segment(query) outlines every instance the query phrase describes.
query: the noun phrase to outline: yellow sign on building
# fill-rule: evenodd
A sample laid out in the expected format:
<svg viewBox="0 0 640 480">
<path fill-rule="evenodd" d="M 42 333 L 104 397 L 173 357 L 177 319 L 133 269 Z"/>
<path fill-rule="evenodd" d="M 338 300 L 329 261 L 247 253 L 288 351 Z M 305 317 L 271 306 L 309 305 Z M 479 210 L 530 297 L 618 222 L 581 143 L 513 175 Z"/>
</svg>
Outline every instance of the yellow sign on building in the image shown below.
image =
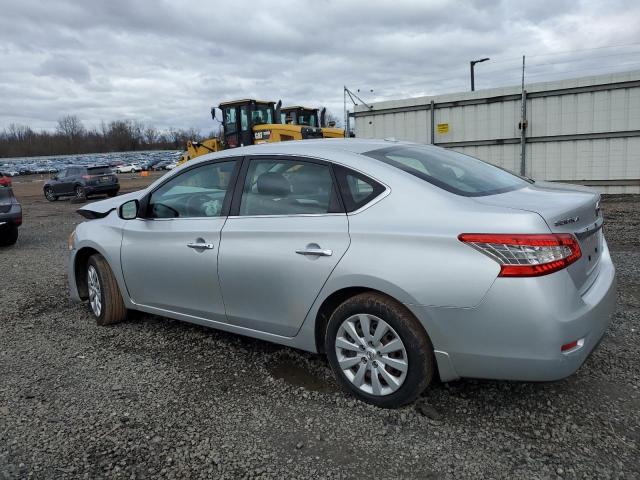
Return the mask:
<svg viewBox="0 0 640 480">
<path fill-rule="evenodd" d="M 437 124 L 437 130 L 438 134 L 444 134 L 449 133 L 449 124 L 447 123 L 439 123 L 441 124 Z"/>
</svg>

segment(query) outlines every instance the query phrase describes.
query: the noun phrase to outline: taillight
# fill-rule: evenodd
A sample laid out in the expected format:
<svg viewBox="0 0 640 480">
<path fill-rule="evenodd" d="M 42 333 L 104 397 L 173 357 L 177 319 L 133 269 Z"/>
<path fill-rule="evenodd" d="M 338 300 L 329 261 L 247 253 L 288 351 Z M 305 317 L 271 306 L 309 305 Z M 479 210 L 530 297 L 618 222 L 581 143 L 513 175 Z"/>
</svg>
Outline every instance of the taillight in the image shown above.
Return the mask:
<svg viewBox="0 0 640 480">
<path fill-rule="evenodd" d="M 502 267 L 498 276 L 509 277 L 526 277 L 546 275 L 564 268 L 578 260 L 581 256 L 580 247 L 575 237 L 571 234 L 469 234 L 465 233 L 458 236 L 460 241 L 465 242 L 496 261 Z"/>
<path fill-rule="evenodd" d="M 90 175 L 82 175 L 82 177 L 81 178 L 85 180 L 89 180 L 93 177 Z"/>
</svg>

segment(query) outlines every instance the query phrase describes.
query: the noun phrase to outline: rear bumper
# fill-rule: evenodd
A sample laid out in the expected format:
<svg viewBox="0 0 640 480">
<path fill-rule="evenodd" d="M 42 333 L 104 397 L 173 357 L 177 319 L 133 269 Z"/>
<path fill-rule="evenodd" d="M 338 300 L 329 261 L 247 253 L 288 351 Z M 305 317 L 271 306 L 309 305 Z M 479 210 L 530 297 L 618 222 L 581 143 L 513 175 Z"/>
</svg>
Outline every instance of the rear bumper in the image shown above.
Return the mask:
<svg viewBox="0 0 640 480">
<path fill-rule="evenodd" d="M 121 189 L 119 184 L 109 183 L 111 184 L 97 185 L 89 185 L 85 186 L 85 193 L 88 195 L 100 193 L 111 192 L 117 192 Z"/>
<path fill-rule="evenodd" d="M 22 223 L 22 211 L 19 205 L 14 204 L 9 212 L 5 213 L 0 213 L 0 229 L 3 229 L 15 226 L 20 226 Z"/>
<path fill-rule="evenodd" d="M 581 295 L 567 272 L 563 271 L 537 278 L 498 278 L 481 303 L 473 308 L 434 308 L 422 307 L 418 313 L 432 338 L 442 381 L 448 381 L 463 377 L 527 381 L 548 381 L 562 379 L 575 372 L 599 343 L 615 310 L 616 288 L 615 270 L 606 245 L 600 261 L 598 276 L 588 290 Z M 565 353 L 561 352 L 561 346 L 579 340 L 581 345 Z"/>
</svg>

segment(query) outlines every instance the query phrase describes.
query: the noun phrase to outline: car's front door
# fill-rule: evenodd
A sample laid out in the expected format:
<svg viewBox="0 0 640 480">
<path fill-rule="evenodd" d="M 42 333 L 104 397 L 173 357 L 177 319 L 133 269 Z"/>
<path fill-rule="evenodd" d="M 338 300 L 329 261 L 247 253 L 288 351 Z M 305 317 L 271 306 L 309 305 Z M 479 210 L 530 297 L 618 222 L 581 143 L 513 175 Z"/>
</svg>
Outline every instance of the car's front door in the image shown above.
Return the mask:
<svg viewBox="0 0 640 480">
<path fill-rule="evenodd" d="M 156 189 L 142 202 L 143 218 L 128 221 L 123 232 L 121 251 L 122 268 L 128 292 L 135 303 L 156 309 L 179 313 L 209 320 L 225 321 L 225 314 L 218 278 L 218 259 L 221 229 L 224 224 L 229 206 L 231 192 L 228 185 L 233 185 L 239 166 L 239 159 L 225 159 L 218 162 L 195 166 L 173 177 Z"/>
<path fill-rule="evenodd" d="M 58 181 L 54 186 L 54 190 L 56 194 L 68 194 L 73 191 L 73 187 L 71 181 L 76 170 L 73 166 L 63 171 L 58 175 Z"/>
<path fill-rule="evenodd" d="M 63 191 L 63 182 L 66 177 L 68 169 L 63 169 L 58 172 L 53 178 L 53 180 L 50 185 L 54 193 L 58 194 L 67 193 Z"/>
<path fill-rule="evenodd" d="M 219 273 L 228 321 L 235 325 L 285 336 L 295 336 L 325 282 L 349 246 L 348 222 L 338 194 L 331 166 L 326 163 L 296 158 L 251 158 L 243 168 L 238 189 L 231 207 L 231 213 L 222 231 L 219 259 Z"/>
</svg>

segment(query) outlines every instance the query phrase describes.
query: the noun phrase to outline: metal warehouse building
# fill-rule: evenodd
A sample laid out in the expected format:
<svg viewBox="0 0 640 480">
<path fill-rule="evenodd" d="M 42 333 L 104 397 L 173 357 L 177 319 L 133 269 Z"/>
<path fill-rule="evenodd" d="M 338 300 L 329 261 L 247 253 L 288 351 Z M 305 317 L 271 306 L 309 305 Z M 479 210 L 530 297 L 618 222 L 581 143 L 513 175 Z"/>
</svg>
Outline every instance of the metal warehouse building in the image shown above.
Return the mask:
<svg viewBox="0 0 640 480">
<path fill-rule="evenodd" d="M 540 180 L 563 181 L 593 186 L 606 193 L 640 193 L 640 71 L 628 72 L 525 85 L 524 94 L 520 86 L 382 102 L 357 106 L 354 111 L 356 136 L 363 138 L 388 138 L 433 144 L 459 151 Z"/>
</svg>

